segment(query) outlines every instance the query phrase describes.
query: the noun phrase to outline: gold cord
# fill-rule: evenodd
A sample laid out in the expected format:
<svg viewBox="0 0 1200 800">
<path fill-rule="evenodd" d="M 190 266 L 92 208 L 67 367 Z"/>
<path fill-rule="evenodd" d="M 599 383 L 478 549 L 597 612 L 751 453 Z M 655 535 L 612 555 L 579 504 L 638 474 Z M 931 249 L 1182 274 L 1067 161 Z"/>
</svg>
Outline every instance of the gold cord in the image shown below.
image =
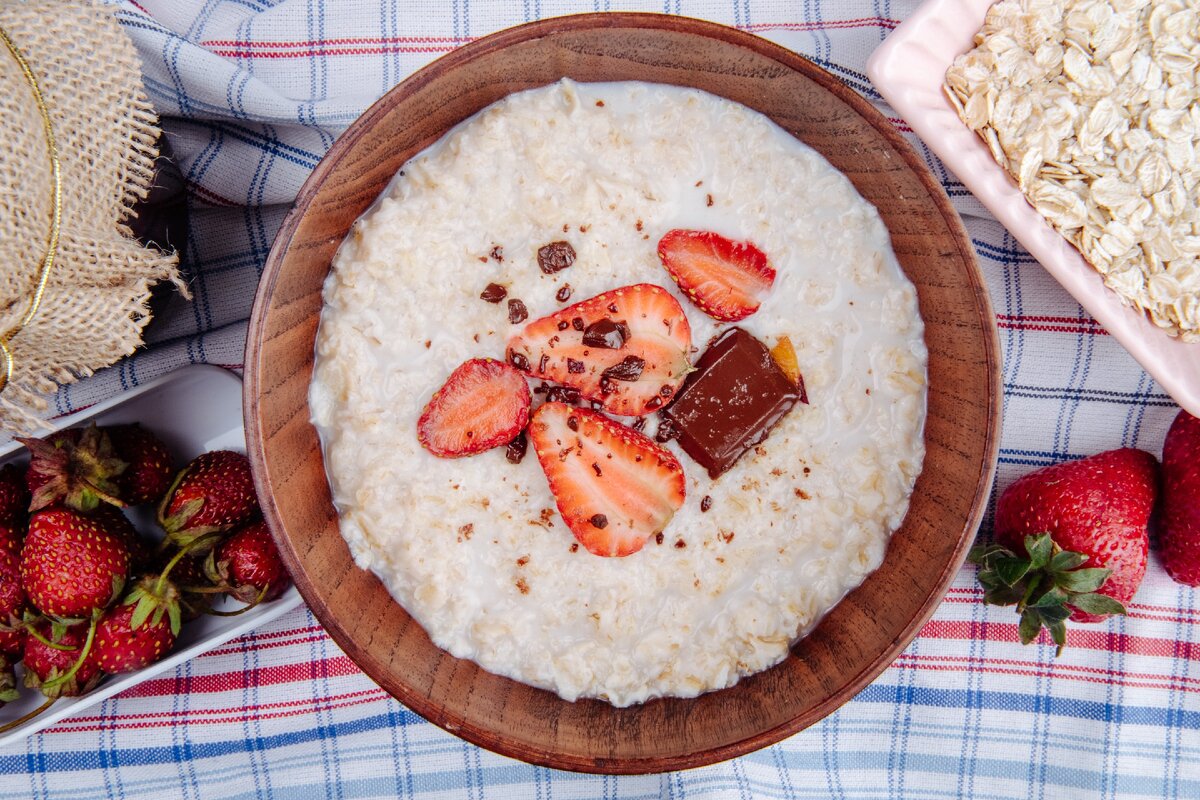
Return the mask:
<svg viewBox="0 0 1200 800">
<path fill-rule="evenodd" d="M 0 335 L 0 394 L 6 388 L 13 374 L 14 362 L 9 343 L 35 316 L 42 300 L 57 251 L 62 213 L 62 194 L 60 164 L 49 111 L 37 80 L 26 60 L 5 29 L 0 26 L 0 37 L 18 64 L 29 85 L 41 116 L 51 165 L 53 200 L 53 212 L 48 243 L 41 264 L 37 287 L 24 315 L 12 329 Z"/>
</svg>

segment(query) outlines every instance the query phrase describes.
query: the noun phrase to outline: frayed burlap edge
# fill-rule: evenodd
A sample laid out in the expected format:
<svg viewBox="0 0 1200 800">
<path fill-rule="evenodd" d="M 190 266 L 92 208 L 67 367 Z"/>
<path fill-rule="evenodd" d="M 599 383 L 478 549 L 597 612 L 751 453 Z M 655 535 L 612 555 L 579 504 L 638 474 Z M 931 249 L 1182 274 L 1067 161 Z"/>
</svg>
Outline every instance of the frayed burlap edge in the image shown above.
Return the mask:
<svg viewBox="0 0 1200 800">
<path fill-rule="evenodd" d="M 60 157 L 63 193 L 61 234 L 57 258 L 35 318 L 9 340 L 15 363 L 12 379 L 0 396 L 0 430 L 26 433 L 42 426 L 49 393 L 135 352 L 142 342 L 142 331 L 150 317 L 148 302 L 153 284 L 168 279 L 187 295 L 177 269 L 177 256 L 140 246 L 127 226 L 133 204 L 146 197 L 153 180 L 158 132 L 156 115 L 142 89 L 138 55 L 107 7 L 90 0 L 35 0 L 0 4 L 0 21 L 34 71 L 49 110 Z M 45 250 L 52 209 L 49 158 L 40 117 L 30 89 L 7 49 L 0 54 L 0 118 L 14 121 L 0 129 L 0 277 L 0 331 L 11 331 L 28 308 Z"/>
</svg>

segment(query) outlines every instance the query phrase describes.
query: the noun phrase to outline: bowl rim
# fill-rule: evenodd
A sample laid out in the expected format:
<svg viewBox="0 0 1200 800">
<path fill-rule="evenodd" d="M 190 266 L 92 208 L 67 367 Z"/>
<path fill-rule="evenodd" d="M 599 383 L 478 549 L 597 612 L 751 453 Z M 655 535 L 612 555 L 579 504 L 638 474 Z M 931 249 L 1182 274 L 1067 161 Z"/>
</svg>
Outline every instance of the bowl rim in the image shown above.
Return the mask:
<svg viewBox="0 0 1200 800">
<path fill-rule="evenodd" d="M 946 224 L 969 271 L 980 322 L 989 388 L 985 399 L 988 423 L 983 448 L 985 459 L 958 542 L 920 607 L 893 641 L 821 703 L 783 723 L 733 742 L 680 755 L 603 758 L 581 756 L 498 737 L 494 732 L 445 709 L 402 682 L 365 675 L 419 716 L 452 734 L 482 748 L 538 766 L 598 774 L 650 774 L 711 765 L 770 746 L 814 724 L 839 708 L 886 670 L 932 616 L 965 559 L 984 516 L 996 470 L 1000 439 L 1002 396 L 999 338 L 989 293 L 963 222 L 927 165 L 887 118 L 854 90 L 808 58 L 768 40 L 730 26 L 691 17 L 645 12 L 593 12 L 552 17 L 507 28 L 474 40 L 438 58 L 399 82 L 361 114 L 336 140 L 300 188 L 295 201 L 276 234 L 263 269 L 248 325 L 245 355 L 243 404 L 248 451 L 261 504 L 286 564 L 306 602 L 331 637 L 344 649 L 354 649 L 354 641 L 309 580 L 283 531 L 281 516 L 266 478 L 267 468 L 257 401 L 263 387 L 260 369 L 269 303 L 294 235 L 329 173 L 389 108 L 388 101 L 393 95 L 412 93 L 461 65 L 511 45 L 564 33 L 598 29 L 654 29 L 696 35 L 747 49 L 806 77 L 849 106 L 892 146 L 926 189 Z"/>
</svg>

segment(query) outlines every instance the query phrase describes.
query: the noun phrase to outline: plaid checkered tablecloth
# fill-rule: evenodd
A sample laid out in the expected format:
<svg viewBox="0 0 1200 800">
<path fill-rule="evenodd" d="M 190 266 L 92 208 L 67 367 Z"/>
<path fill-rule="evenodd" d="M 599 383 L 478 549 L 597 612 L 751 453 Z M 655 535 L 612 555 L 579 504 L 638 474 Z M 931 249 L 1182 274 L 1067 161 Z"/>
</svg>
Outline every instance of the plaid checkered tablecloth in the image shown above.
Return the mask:
<svg viewBox="0 0 1200 800">
<path fill-rule="evenodd" d="M 1073 630 L 1071 647 L 1057 660 L 1048 646 L 1019 646 L 1013 611 L 984 608 L 970 567 L 963 568 L 935 616 L 889 670 L 837 713 L 775 747 L 707 769 L 643 777 L 582 776 L 528 766 L 470 746 L 424 721 L 385 694 L 356 668 L 304 609 L 0 752 L 0 798 L 299 798 L 322 797 L 751 798 L 1200 798 L 1200 595 L 1169 580 L 1154 557 L 1129 616 Z M 274 233 L 301 183 L 341 130 L 377 97 L 420 66 L 474 37 L 539 17 L 582 11 L 649 10 L 708 18 L 762 35 L 806 55 L 880 106 L 905 131 L 862 72 L 868 53 L 917 6 L 915 0 L 668 0 L 662 3 L 445 0 L 122 0 L 115 11 L 143 58 L 147 92 L 161 114 L 188 183 L 192 229 L 186 256 L 195 300 L 170 299 L 157 313 L 144 352 L 57 395 L 58 411 L 69 412 L 190 362 L 240 368 L 250 303 Z M 995 303 L 1004 360 L 1004 427 L 997 487 L 1038 466 L 1127 444 L 1157 453 L 1176 406 L 1124 351 L 1073 301 L 910 133 L 964 217 Z"/>
</svg>

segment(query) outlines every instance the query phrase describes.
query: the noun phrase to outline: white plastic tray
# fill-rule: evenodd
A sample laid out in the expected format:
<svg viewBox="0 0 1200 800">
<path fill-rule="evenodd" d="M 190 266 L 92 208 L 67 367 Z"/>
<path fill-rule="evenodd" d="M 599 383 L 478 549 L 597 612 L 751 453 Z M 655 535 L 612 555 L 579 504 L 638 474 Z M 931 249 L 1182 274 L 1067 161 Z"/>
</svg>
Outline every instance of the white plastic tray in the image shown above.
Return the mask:
<svg viewBox="0 0 1200 800">
<path fill-rule="evenodd" d="M 179 467 L 203 451 L 218 449 L 245 450 L 242 416 L 242 382 L 235 374 L 214 366 L 197 365 L 181 369 L 90 408 L 55 421 L 52 427 L 42 434 L 92 421 L 105 425 L 138 422 L 162 438 Z M 60 699 L 37 717 L 0 736 L 0 748 L 176 666 L 235 637 L 276 618 L 302 604 L 302 599 L 293 585 L 282 596 L 235 617 L 204 616 L 183 626 L 174 649 L 166 658 L 139 671 L 107 678 L 102 684 L 84 697 Z M 39 706 L 45 700 L 38 690 L 22 689 L 21 699 L 0 708 L 0 725 L 17 718 Z M 27 460 L 27 451 L 17 442 L 0 446 L 0 464 Z M 151 510 L 135 509 L 129 515 L 140 530 L 151 535 L 156 531 Z M 227 601 L 216 608 L 233 610 L 241 606 L 238 602 Z M 23 676 L 21 665 L 17 665 L 18 684 Z"/>
<path fill-rule="evenodd" d="M 959 118 L 942 91 L 945 72 L 956 56 L 969 50 L 994 0 L 928 0 L 878 47 L 867 63 L 867 73 L 882 95 L 943 162 L 1076 300 L 1115 338 L 1178 403 L 1194 415 L 1200 415 L 1200 343 L 1187 344 L 1166 334 L 1104 285 L 1101 277 L 1066 239 L 1059 235 L 1029 203 L 1002 167 L 995 162 L 985 145 Z"/>
</svg>

